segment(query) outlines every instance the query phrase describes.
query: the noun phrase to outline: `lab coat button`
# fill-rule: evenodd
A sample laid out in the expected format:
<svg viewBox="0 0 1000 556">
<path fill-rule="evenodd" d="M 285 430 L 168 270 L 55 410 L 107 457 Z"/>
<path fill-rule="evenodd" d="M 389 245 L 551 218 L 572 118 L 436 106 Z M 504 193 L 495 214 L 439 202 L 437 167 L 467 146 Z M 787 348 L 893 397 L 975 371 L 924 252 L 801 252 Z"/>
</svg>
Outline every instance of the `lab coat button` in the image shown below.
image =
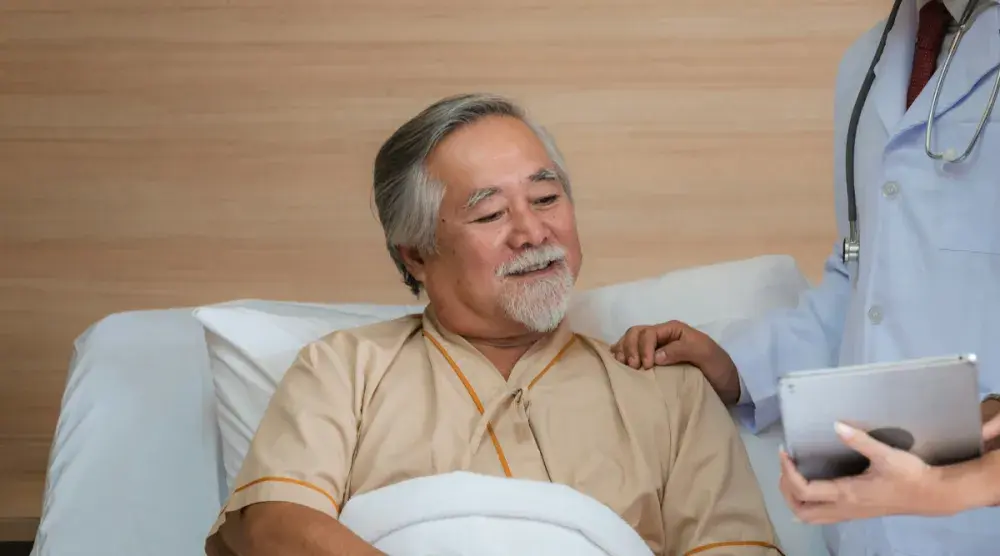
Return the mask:
<svg viewBox="0 0 1000 556">
<path fill-rule="evenodd" d="M 868 316 L 871 323 L 876 325 L 881 323 L 883 316 L 881 308 L 878 306 L 872 306 L 868 312 Z"/>
<path fill-rule="evenodd" d="M 883 185 L 882 190 L 884 196 L 889 199 L 894 199 L 898 195 L 900 188 L 897 182 L 890 181 Z"/>
</svg>

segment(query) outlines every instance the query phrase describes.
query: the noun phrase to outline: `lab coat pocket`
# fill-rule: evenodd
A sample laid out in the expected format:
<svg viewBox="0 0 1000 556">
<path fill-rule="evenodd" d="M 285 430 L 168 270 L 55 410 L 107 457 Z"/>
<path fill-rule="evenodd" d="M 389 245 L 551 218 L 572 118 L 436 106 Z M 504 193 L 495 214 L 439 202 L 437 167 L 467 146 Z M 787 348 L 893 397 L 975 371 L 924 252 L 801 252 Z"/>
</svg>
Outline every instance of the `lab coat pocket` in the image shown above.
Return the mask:
<svg viewBox="0 0 1000 556">
<path fill-rule="evenodd" d="M 941 202 L 938 207 L 938 223 L 935 241 L 938 247 L 943 250 L 992 255 L 1000 255 L 1000 175 L 991 180 L 956 181 L 945 184 L 946 191 L 942 191 Z"/>
</svg>

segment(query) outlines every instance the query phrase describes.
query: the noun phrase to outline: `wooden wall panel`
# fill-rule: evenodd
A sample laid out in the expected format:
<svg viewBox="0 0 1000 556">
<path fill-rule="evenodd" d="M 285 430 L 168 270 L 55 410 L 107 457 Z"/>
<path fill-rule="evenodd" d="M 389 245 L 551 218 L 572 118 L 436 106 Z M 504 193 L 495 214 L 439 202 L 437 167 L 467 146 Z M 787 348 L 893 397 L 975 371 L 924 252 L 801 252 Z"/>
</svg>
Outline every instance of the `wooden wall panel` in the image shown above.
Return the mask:
<svg viewBox="0 0 1000 556">
<path fill-rule="evenodd" d="M 586 256 L 581 288 L 646 276 L 681 267 L 768 253 L 791 253 L 814 279 L 835 238 L 831 183 L 831 115 L 835 69 L 843 49 L 887 9 L 886 1 L 520 0 L 487 3 L 479 0 L 253 0 L 0 0 L 0 521 L 38 515 L 51 434 L 55 425 L 72 341 L 90 323 L 114 311 L 207 303 L 243 297 L 325 301 L 409 302 L 385 253 L 370 204 L 369 175 L 375 150 L 397 125 L 440 96 L 483 89 L 514 96 L 554 133 L 566 155 L 578 197 L 578 215 Z"/>
</svg>

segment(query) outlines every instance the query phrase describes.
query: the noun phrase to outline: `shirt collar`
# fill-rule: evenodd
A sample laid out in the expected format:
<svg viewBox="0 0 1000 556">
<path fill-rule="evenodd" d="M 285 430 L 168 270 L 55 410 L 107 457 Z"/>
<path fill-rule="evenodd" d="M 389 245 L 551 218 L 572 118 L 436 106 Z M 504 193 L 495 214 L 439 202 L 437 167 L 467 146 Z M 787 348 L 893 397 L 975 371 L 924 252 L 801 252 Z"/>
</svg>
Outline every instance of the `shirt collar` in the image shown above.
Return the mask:
<svg viewBox="0 0 1000 556">
<path fill-rule="evenodd" d="M 574 338 L 574 334 L 568 318 L 564 318 L 558 327 L 531 346 L 521 359 L 517 366 L 533 366 L 538 360 L 545 359 L 546 362 L 557 354 L 570 340 Z M 423 324 L 425 331 L 431 334 L 444 343 L 445 347 L 451 350 L 459 350 L 483 362 L 489 362 L 475 347 L 462 336 L 451 331 L 442 326 L 435 313 L 432 306 L 428 303 L 423 314 Z"/>
</svg>

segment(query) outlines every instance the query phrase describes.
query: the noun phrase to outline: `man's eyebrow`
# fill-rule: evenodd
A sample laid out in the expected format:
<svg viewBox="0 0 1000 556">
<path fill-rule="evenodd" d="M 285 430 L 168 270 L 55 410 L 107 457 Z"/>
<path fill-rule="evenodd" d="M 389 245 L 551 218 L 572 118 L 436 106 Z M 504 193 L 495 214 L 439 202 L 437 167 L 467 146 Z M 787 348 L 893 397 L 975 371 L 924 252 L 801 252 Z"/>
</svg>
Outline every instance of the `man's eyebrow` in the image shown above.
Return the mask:
<svg viewBox="0 0 1000 556">
<path fill-rule="evenodd" d="M 464 207 L 466 210 L 470 210 L 483 201 L 491 197 L 499 192 L 499 187 L 488 187 L 486 188 L 477 189 L 471 193 Z"/>
<path fill-rule="evenodd" d="M 559 179 L 557 172 L 551 169 L 547 168 L 541 168 L 530 176 L 529 175 L 529 180 L 533 182 L 548 181 L 554 181 Z"/>
</svg>

